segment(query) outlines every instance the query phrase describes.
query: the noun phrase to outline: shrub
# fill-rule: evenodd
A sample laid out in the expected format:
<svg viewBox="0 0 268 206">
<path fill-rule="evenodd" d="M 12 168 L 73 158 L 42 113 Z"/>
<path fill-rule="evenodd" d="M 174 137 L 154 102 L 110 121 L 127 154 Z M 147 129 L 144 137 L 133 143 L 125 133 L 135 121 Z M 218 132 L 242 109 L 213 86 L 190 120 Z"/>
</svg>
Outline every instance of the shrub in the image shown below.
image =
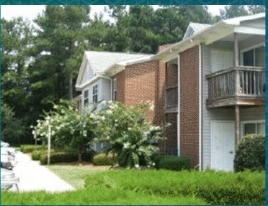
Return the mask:
<svg viewBox="0 0 268 206">
<path fill-rule="evenodd" d="M 250 204 L 257 205 L 263 205 L 265 201 L 265 172 L 254 172 L 246 171 L 237 173 L 208 171 L 202 172 L 191 170 L 193 171 L 186 171 L 186 170 L 178 172 L 165 170 L 134 170 L 115 170 L 104 172 L 100 174 L 93 174 L 87 177 L 85 181 L 87 187 L 99 189 L 104 188 L 108 188 L 115 192 L 119 188 L 125 191 L 135 191 L 136 193 L 151 194 L 161 197 L 177 197 L 181 196 L 188 197 L 194 197 L 199 198 L 210 204 L 217 205 L 227 204 L 230 205 L 246 205 Z"/>
<path fill-rule="evenodd" d="M 32 160 L 40 160 L 41 155 L 44 154 L 45 151 L 38 151 L 36 150 L 32 152 L 31 155 Z"/>
<path fill-rule="evenodd" d="M 152 166 L 151 156 L 155 153 L 159 151 L 159 148 L 153 144 L 159 140 L 164 139 L 163 133 L 166 127 L 154 126 L 147 120 L 146 114 L 149 110 L 149 105 L 145 104 L 142 104 L 134 106 L 127 106 L 121 103 L 117 102 L 103 102 L 102 105 L 107 108 L 101 111 L 96 115 L 94 114 L 92 115 L 97 123 L 97 127 L 95 128 L 95 132 L 98 137 L 97 141 L 106 143 L 110 146 L 107 150 L 117 155 L 120 166 L 134 167 L 139 167 L 141 163 L 147 166 Z"/>
<path fill-rule="evenodd" d="M 185 157 L 181 157 L 169 155 L 165 155 L 161 157 L 159 157 L 158 169 L 163 169 L 179 171 L 180 170 L 189 169 L 191 168 L 190 159 L 189 159 Z"/>
<path fill-rule="evenodd" d="M 30 153 L 35 150 L 43 150 L 47 148 L 46 146 L 42 145 L 21 145 L 20 147 L 20 151 L 24 153 Z"/>
<path fill-rule="evenodd" d="M 95 165 L 113 165 L 114 163 L 114 158 L 112 154 L 111 153 L 105 154 L 107 153 L 100 153 L 95 155 L 94 156 L 92 162 Z"/>
<path fill-rule="evenodd" d="M 265 139 L 264 135 L 259 135 L 254 134 L 250 135 L 247 135 L 243 137 L 236 150 L 236 152 L 234 162 L 234 169 L 236 172 L 246 170 L 244 169 L 257 170 L 264 170 L 265 164 Z"/>
<path fill-rule="evenodd" d="M 61 152 L 57 152 L 55 153 L 51 153 L 50 158 L 50 162 L 51 164 L 55 163 L 66 162 L 72 162 L 77 161 L 77 158 L 78 154 L 76 153 L 69 153 Z M 44 165 L 45 164 L 47 164 L 47 154 L 42 154 L 40 158 L 40 163 Z"/>
</svg>

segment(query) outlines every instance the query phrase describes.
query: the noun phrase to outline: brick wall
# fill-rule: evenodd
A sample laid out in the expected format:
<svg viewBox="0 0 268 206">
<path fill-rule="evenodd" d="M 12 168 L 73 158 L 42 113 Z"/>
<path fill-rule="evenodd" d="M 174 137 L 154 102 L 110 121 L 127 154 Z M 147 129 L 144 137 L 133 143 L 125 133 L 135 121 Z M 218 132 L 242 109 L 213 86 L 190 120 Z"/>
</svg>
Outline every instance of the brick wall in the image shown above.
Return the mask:
<svg viewBox="0 0 268 206">
<path fill-rule="evenodd" d="M 166 122 L 171 124 L 172 125 L 167 128 L 165 135 L 167 139 L 165 142 L 165 147 L 163 152 L 167 154 L 177 155 L 177 113 L 167 113 L 166 116 Z"/>
<path fill-rule="evenodd" d="M 165 122 L 165 108 L 164 110 L 165 102 L 165 63 L 162 61 L 158 61 L 158 66 L 157 71 L 155 76 L 156 80 L 156 82 L 158 82 L 155 87 L 156 88 L 155 93 L 155 115 L 153 121 L 154 124 L 156 125 L 163 126 Z M 161 153 L 165 151 L 165 142 L 161 141 L 159 141 L 158 145 L 160 149 Z"/>
<path fill-rule="evenodd" d="M 178 85 L 178 65 L 176 64 L 171 64 L 167 63 L 166 74 L 166 88 L 177 87 Z"/>
<path fill-rule="evenodd" d="M 117 89 L 116 96 L 116 101 L 123 102 L 124 104 L 125 100 L 125 70 L 122 71 L 114 76 L 113 78 L 116 78 Z"/>
<path fill-rule="evenodd" d="M 198 73 L 199 65 L 199 53 L 198 46 L 197 46 L 185 51 L 181 53 L 180 58 L 180 66 L 181 64 L 180 73 L 180 83 L 181 81 L 180 90 L 180 95 L 181 93 L 180 100 L 180 121 L 181 119 L 180 126 L 181 132 L 180 136 L 181 154 L 182 155 L 186 156 L 191 158 L 193 166 L 197 165 L 199 160 L 199 103 L 198 105 L 199 99 L 199 86 L 198 82 L 199 82 L 198 76 L 199 72 Z"/>
<path fill-rule="evenodd" d="M 154 116 L 155 107 L 156 89 L 156 74 L 158 65 L 158 61 L 154 60 L 155 61 L 150 61 L 142 63 L 126 66 L 125 70 L 115 75 L 114 77 L 117 78 L 117 100 L 127 105 L 135 105 L 143 103 L 152 103 L 154 110 L 148 112 L 148 116 L 149 120 L 153 122 L 155 117 Z"/>
</svg>

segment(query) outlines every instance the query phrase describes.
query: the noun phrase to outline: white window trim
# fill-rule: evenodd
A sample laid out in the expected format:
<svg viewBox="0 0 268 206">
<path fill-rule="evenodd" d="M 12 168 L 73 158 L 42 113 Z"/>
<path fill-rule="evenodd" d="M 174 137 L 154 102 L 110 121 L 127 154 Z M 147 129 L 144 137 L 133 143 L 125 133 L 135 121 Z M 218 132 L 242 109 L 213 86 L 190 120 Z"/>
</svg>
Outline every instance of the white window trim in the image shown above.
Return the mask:
<svg viewBox="0 0 268 206">
<path fill-rule="evenodd" d="M 256 123 L 254 124 L 263 123 L 265 124 L 265 120 L 249 120 L 245 121 L 241 121 L 241 131 L 242 129 L 241 133 L 243 137 L 245 135 L 244 126 L 245 124 Z"/>
<path fill-rule="evenodd" d="M 265 43 L 259 43 L 261 44 L 257 44 L 253 46 L 245 48 L 240 51 L 240 58 L 241 60 L 240 65 L 243 65 L 244 60 L 243 55 L 244 52 L 247 52 L 251 50 L 263 47 L 265 47 Z M 254 55 L 254 65 L 255 63 L 255 53 Z"/>
<path fill-rule="evenodd" d="M 99 95 L 99 87 L 98 83 L 94 84 L 92 86 L 92 102 L 94 103 L 98 103 Z M 94 87 L 97 86 L 97 92 L 98 93 L 94 94 Z M 97 102 L 94 102 L 94 96 L 97 95 Z"/>
<path fill-rule="evenodd" d="M 88 104 L 89 102 L 89 89 L 88 88 L 84 90 L 83 93 L 83 107 L 85 107 L 85 100 L 88 100 Z M 88 94 L 86 98 L 85 99 L 85 95 L 86 91 Z"/>
</svg>

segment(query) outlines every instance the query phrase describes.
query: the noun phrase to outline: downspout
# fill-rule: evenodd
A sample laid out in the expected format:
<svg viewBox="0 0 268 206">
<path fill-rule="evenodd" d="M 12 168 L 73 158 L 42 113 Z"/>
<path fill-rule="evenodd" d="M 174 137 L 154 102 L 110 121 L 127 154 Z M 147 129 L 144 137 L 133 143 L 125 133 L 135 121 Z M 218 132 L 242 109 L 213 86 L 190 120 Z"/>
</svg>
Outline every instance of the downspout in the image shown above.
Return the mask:
<svg viewBox="0 0 268 206">
<path fill-rule="evenodd" d="M 203 45 L 199 44 L 199 75 L 198 73 L 199 77 L 199 171 L 202 171 L 203 169 L 203 153 L 202 130 L 202 97 L 202 73 L 203 75 L 202 68 L 202 46 Z"/>
<path fill-rule="evenodd" d="M 178 72 L 178 99 L 177 112 L 178 110 L 177 115 L 177 155 L 180 156 L 180 55 L 179 53 L 177 58 Z"/>
</svg>

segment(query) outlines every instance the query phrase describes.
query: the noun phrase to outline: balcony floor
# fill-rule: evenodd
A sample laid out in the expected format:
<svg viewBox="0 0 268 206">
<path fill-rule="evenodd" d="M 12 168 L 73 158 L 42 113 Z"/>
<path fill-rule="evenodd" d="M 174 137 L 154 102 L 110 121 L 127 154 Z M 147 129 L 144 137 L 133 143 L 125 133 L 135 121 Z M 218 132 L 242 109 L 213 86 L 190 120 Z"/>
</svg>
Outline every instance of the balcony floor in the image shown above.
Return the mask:
<svg viewBox="0 0 268 206">
<path fill-rule="evenodd" d="M 263 106 L 265 105 L 265 101 L 264 97 L 262 98 L 254 98 L 236 97 L 228 97 L 230 98 L 225 98 L 213 100 L 207 100 L 206 102 L 207 108 L 210 108 L 225 107 L 238 105 L 243 106 Z"/>
</svg>

